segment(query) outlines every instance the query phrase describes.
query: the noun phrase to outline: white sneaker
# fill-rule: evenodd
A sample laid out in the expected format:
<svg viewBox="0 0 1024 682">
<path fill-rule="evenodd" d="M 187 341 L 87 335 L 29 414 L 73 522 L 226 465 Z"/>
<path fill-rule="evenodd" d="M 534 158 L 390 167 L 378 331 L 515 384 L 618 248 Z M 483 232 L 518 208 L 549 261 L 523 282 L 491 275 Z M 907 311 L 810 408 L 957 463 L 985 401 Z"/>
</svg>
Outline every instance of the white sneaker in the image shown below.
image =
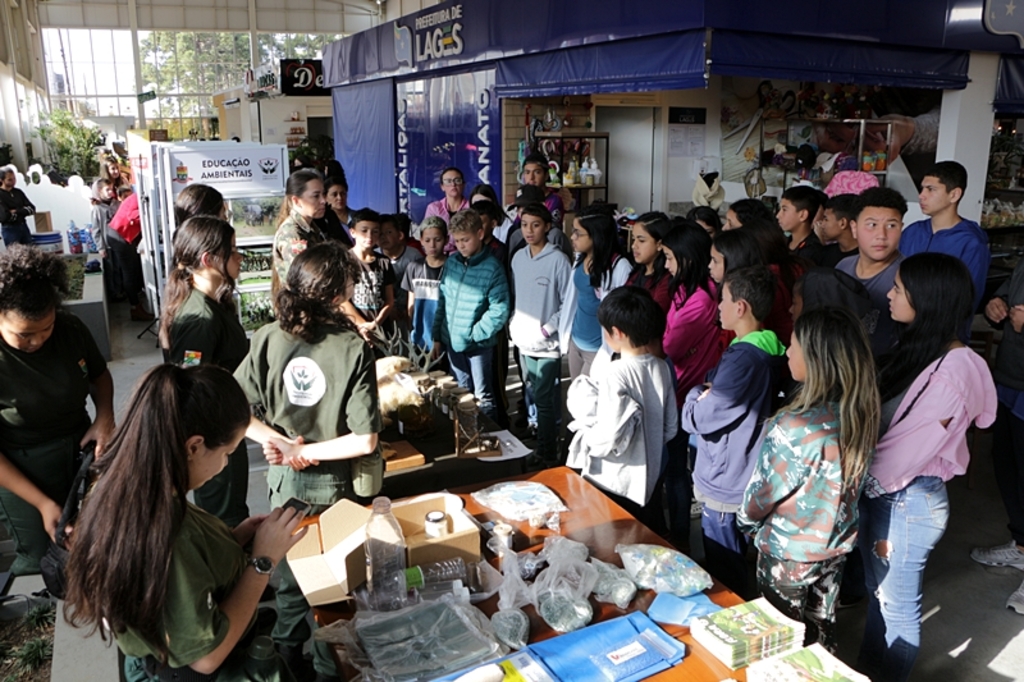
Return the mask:
<svg viewBox="0 0 1024 682">
<path fill-rule="evenodd" d="M 1016 541 L 1012 540 L 1005 544 L 989 548 L 974 548 L 971 552 L 971 558 L 978 563 L 990 566 L 1009 566 L 1024 571 L 1024 553 L 1018 547 Z"/>
<path fill-rule="evenodd" d="M 1024 583 L 1022 583 L 1020 587 L 1013 593 L 1009 597 L 1006 604 L 1006 607 L 1014 610 L 1019 614 L 1024 615 Z"/>
</svg>

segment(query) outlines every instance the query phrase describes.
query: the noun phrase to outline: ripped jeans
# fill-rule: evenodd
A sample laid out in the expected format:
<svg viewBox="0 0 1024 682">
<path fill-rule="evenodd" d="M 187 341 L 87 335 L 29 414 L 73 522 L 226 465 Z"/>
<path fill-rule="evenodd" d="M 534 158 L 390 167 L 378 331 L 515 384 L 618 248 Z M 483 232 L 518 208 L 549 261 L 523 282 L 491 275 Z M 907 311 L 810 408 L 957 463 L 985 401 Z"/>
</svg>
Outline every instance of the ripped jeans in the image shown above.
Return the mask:
<svg viewBox="0 0 1024 682">
<path fill-rule="evenodd" d="M 903 490 L 876 498 L 862 497 L 859 504 L 860 516 L 859 544 L 865 567 L 866 583 L 870 599 L 863 641 L 858 657 L 857 668 L 876 682 L 900 682 L 908 680 L 919 650 L 922 610 L 922 585 L 925 566 L 930 553 L 944 534 L 949 516 L 949 505 L 945 484 L 941 478 L 921 476 L 915 479 Z"/>
</svg>

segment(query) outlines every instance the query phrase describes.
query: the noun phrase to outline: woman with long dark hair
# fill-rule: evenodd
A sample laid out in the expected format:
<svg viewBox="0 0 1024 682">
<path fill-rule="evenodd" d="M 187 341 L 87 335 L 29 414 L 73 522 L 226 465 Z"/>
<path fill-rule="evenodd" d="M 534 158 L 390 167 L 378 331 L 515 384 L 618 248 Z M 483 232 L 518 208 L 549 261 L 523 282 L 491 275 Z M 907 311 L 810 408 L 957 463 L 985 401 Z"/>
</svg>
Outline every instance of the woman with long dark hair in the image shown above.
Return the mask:
<svg viewBox="0 0 1024 682">
<path fill-rule="evenodd" d="M 251 631 L 258 604 L 271 574 L 290 548 L 304 536 L 305 529 L 294 533 L 303 514 L 280 508 L 267 515 L 251 517 L 233 529 L 188 502 L 186 496 L 221 470 L 244 436 L 251 415 L 247 398 L 228 372 L 213 366 L 182 368 L 165 363 L 145 373 L 129 402 L 124 421 L 110 443 L 109 453 L 94 464 L 95 484 L 85 500 L 74 531 L 66 573 L 68 589 L 64 613 L 71 625 L 99 630 L 103 639 L 110 633 L 126 656 L 133 679 L 143 679 L 139 667 L 160 679 L 244 680 L 246 634 Z M 252 543 L 251 560 L 243 547 Z"/>
<path fill-rule="evenodd" d="M 668 310 L 671 298 L 669 283 L 671 277 L 664 266 L 666 257 L 661 248 L 665 235 L 673 229 L 673 224 L 663 212 L 651 212 L 638 217 L 632 228 L 632 251 L 634 267 L 625 283 L 647 289 L 664 312 Z"/>
<path fill-rule="evenodd" d="M 997 400 L 995 385 L 985 360 L 960 342 L 958 335 L 973 312 L 973 281 L 963 261 L 945 254 L 921 253 L 902 261 L 889 297 L 892 318 L 902 326 L 898 347 L 881 361 L 879 384 L 882 402 L 880 436 L 860 505 L 861 520 L 859 545 L 865 566 L 869 608 L 857 667 L 877 682 L 908 680 L 919 650 L 923 576 L 928 556 L 946 530 L 949 512 L 945 481 L 965 473 L 970 457 L 964 432 L 973 424 L 986 429 L 995 419 Z"/>
<path fill-rule="evenodd" d="M 189 218 L 201 215 L 217 217 L 223 220 L 227 220 L 227 208 L 223 195 L 216 189 L 207 185 L 197 183 L 186 186 L 175 198 L 174 212 L 176 225 L 180 226 Z"/>
<path fill-rule="evenodd" d="M 570 376 L 574 379 L 581 374 L 589 375 L 591 366 L 603 344 L 601 327 L 597 319 L 597 310 L 601 301 L 611 290 L 625 284 L 631 268 L 628 260 L 621 255 L 617 224 L 607 209 L 595 207 L 584 211 L 575 218 L 571 238 L 576 257 L 571 284 L 566 292 L 559 324 L 559 338 L 563 353 L 569 357 Z M 605 350 L 610 357 L 610 351 L 605 346 Z"/>
<path fill-rule="evenodd" d="M 249 343 L 244 329 L 239 321 L 234 297 L 235 287 L 243 258 L 236 248 L 234 228 L 226 222 L 210 215 L 190 218 L 175 231 L 173 239 L 174 267 L 169 272 L 159 333 L 159 339 L 166 361 L 182 366 L 213 364 L 233 372 L 248 353 Z M 193 492 L 197 507 L 218 517 L 230 526 L 235 526 L 249 516 L 247 501 L 249 465 L 244 440 L 229 459 L 228 465 L 205 485 Z"/>
<path fill-rule="evenodd" d="M 765 203 L 757 199 L 744 199 L 731 203 L 726 212 L 726 218 L 721 229 L 727 231 L 734 230 L 744 226 L 751 220 L 758 219 L 775 220 L 774 214 Z"/>
<path fill-rule="evenodd" d="M 0 256 L 0 487 L 0 516 L 15 544 L 15 560 L 10 569 L 15 576 L 39 573 L 39 562 L 53 538 L 63 505 L 72 487 L 79 450 L 90 442 L 95 442 L 97 453 L 102 454 L 114 429 L 113 382 L 105 361 L 87 327 L 77 317 L 62 310 L 61 300 L 69 292 L 65 260 L 32 247 L 14 244 Z M 95 419 L 90 420 L 85 403 L 91 395 L 95 408 Z"/>
<path fill-rule="evenodd" d="M 340 242 L 350 248 L 355 244 L 349 231 L 353 223 L 352 218 L 352 211 L 347 203 L 349 187 L 346 178 L 331 176 L 324 179 L 324 190 L 327 207 L 322 218 L 315 221 L 326 237 Z"/>
<path fill-rule="evenodd" d="M 763 322 L 765 328 L 773 331 L 784 345 L 788 344 L 792 333 L 793 321 L 789 311 L 792 304 L 792 286 L 803 270 L 790 255 L 781 232 L 776 225 L 774 227 L 754 218 L 741 229 L 720 232 L 713 240 L 710 270 L 712 278 L 719 284 L 728 270 L 755 265 L 766 265 L 776 278 L 775 295 L 771 312 Z"/>
<path fill-rule="evenodd" d="M 288 269 L 294 257 L 310 246 L 324 242 L 326 238 L 314 221 L 323 217 L 326 207 L 323 181 L 319 173 L 312 169 L 301 169 L 291 174 L 286 183 L 286 192 L 278 217 L 278 226 L 274 238 L 272 253 L 273 270 L 272 277 L 272 289 L 275 294 L 287 278 Z"/>
<path fill-rule="evenodd" d="M 708 273 L 712 240 L 705 230 L 687 220 L 680 220 L 665 236 L 661 245 L 669 278 L 670 303 L 661 347 L 673 365 L 677 404 L 682 405 L 689 390 L 704 381 L 706 373 L 716 365 L 721 355 L 719 338 L 717 294 Z M 689 435 L 681 430 L 668 444 L 669 457 L 665 472 L 665 480 L 668 496 L 669 521 L 673 542 L 680 548 L 689 549 L 692 493 L 688 457 Z"/>
<path fill-rule="evenodd" d="M 364 499 L 379 492 L 383 473 L 377 434 L 382 431 L 373 354 L 343 310 L 361 274 L 361 267 L 343 245 L 332 241 L 311 246 L 297 255 L 276 298 L 277 321 L 258 330 L 252 338 L 250 353 L 235 373 L 251 404 L 260 404 L 264 410 L 264 421 L 252 420 L 246 435 L 262 444 L 270 465 L 267 480 L 272 505 L 280 505 L 293 496 L 312 504 L 312 513 L 319 513 L 342 498 Z M 306 618 L 310 607 L 285 560 L 280 567 L 281 580 L 276 593 L 278 618 L 272 634 L 284 658 L 294 669 L 301 665 L 303 646 L 311 634 Z M 316 672 L 325 675 L 337 675 L 326 644 L 317 642 L 314 647 Z"/>
<path fill-rule="evenodd" d="M 695 206 L 686 215 L 687 219 L 696 223 L 701 227 L 713 238 L 723 229 L 722 220 L 717 210 L 707 206 Z"/>
</svg>

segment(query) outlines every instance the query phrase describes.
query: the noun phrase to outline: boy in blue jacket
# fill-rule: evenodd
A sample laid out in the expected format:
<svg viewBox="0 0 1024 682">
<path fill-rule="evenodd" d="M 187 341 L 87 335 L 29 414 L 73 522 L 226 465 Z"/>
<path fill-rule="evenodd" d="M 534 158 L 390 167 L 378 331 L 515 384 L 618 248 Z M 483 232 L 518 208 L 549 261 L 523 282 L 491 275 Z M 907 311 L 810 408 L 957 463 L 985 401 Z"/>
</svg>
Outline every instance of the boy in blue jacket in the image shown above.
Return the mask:
<svg viewBox="0 0 1024 682">
<path fill-rule="evenodd" d="M 745 556 L 748 540 L 736 527 L 736 516 L 760 449 L 764 421 L 770 416 L 782 369 L 786 363 L 785 348 L 772 331 L 762 329 L 762 322 L 772 309 L 776 284 L 774 275 L 766 268 L 758 266 L 729 270 L 723 280 L 721 302 L 719 306 L 722 328 L 735 331 L 736 336 L 716 367 L 708 373 L 706 383 L 693 388 L 686 397 L 681 416 L 680 429 L 697 436 L 697 456 L 693 473 L 694 494 L 704 505 L 701 523 L 707 570 L 733 591 L 746 598 L 751 597 Z"/>
<path fill-rule="evenodd" d="M 508 428 L 507 414 L 501 409 L 494 367 L 498 339 L 510 316 L 510 294 L 504 266 L 483 243 L 484 231 L 480 216 L 474 209 L 467 209 L 452 215 L 448 228 L 458 252 L 448 258 L 441 276 L 438 302 L 433 324 L 434 356 L 439 356 L 443 345 L 447 352 L 455 378 L 459 385 L 472 391 L 478 400 L 481 411 L 502 428 Z"/>
<path fill-rule="evenodd" d="M 926 220 L 914 222 L 903 231 L 898 249 L 905 258 L 923 252 L 944 253 L 961 259 L 969 269 L 974 283 L 974 308 L 976 312 L 985 292 L 987 276 L 991 260 L 987 234 L 976 222 L 961 217 L 958 213 L 958 207 L 966 188 L 968 176 L 965 168 L 956 161 L 944 161 L 935 164 L 923 177 L 919 199 L 922 212 L 929 216 Z M 964 331 L 969 336 L 969 324 Z"/>
</svg>

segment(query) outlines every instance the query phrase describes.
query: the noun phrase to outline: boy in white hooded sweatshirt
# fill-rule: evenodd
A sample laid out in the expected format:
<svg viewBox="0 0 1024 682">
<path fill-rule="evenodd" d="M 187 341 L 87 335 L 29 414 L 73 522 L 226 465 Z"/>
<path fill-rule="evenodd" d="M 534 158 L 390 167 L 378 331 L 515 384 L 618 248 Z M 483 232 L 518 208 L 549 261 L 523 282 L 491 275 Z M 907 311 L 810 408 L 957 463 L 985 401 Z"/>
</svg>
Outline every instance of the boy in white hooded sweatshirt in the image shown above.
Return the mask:
<svg viewBox="0 0 1024 682">
<path fill-rule="evenodd" d="M 561 405 L 558 387 L 561 364 L 558 330 L 565 292 L 571 280 L 571 266 L 565 253 L 547 241 L 547 234 L 551 227 L 552 217 L 545 205 L 537 203 L 524 207 L 521 212 L 521 232 L 527 246 L 514 253 L 511 263 L 515 306 L 509 329 L 512 342 L 519 350 L 526 373 L 526 380 L 531 387 L 537 408 L 537 454 L 546 465 L 558 464 L 557 432 Z"/>
</svg>

